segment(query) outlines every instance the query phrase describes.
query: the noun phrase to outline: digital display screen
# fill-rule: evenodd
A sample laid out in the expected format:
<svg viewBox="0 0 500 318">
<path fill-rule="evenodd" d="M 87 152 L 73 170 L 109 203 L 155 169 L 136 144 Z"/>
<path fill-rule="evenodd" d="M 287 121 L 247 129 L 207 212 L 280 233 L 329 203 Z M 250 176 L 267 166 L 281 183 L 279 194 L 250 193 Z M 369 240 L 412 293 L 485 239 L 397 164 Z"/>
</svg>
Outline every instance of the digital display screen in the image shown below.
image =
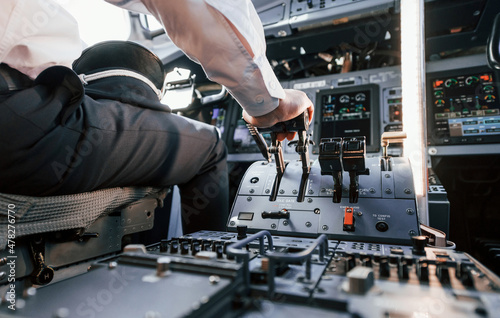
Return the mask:
<svg viewBox="0 0 500 318">
<path fill-rule="evenodd" d="M 471 73 L 454 76 L 447 76 L 432 78 L 430 82 L 430 111 L 429 136 L 432 144 L 458 144 L 483 143 L 500 141 L 500 102 L 493 72 L 482 72 L 480 73 Z"/>
<path fill-rule="evenodd" d="M 234 132 L 232 146 L 232 153 L 261 153 L 254 139 L 250 133 L 246 124 L 243 119 L 238 119 Z M 266 142 L 268 146 L 271 145 L 271 134 L 267 133 L 262 134 L 262 135 Z"/>
<path fill-rule="evenodd" d="M 326 94 L 322 96 L 322 108 L 321 119 L 322 123 L 321 138 L 333 137 L 330 135 L 346 137 L 365 136 L 368 140 L 371 134 L 370 129 L 370 91 L 359 91 L 359 92 L 332 94 Z"/>
<path fill-rule="evenodd" d="M 220 130 L 221 134 L 224 133 L 225 123 L 226 110 L 223 108 L 214 108 L 212 114 L 211 122 L 209 122 Z"/>
<path fill-rule="evenodd" d="M 322 138 L 366 136 L 367 145 L 367 152 L 375 152 L 379 150 L 379 132 L 378 128 L 379 114 L 378 86 L 371 84 L 344 88 L 332 89 L 320 91 L 316 97 L 316 112 L 315 116 L 319 116 L 320 130 L 317 134 L 319 135 L 319 140 Z"/>
<path fill-rule="evenodd" d="M 240 212 L 238 215 L 238 220 L 245 220 L 249 221 L 253 220 L 254 213 L 252 212 Z"/>
</svg>

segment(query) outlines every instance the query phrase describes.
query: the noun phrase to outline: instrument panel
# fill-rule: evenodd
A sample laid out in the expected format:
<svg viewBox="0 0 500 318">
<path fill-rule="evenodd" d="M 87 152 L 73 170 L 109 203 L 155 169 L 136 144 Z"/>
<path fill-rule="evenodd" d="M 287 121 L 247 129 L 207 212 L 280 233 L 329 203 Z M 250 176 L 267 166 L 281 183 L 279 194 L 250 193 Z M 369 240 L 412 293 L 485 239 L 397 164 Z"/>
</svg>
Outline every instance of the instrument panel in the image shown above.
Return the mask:
<svg viewBox="0 0 500 318">
<path fill-rule="evenodd" d="M 33 290 L 18 281 L 15 290 L 20 305 L 15 313 L 20 316 L 55 317 L 249 317 L 302 317 L 306 316 L 367 317 L 494 317 L 500 310 L 500 279 L 472 256 L 449 247 L 431 248 L 420 234 L 420 219 L 409 161 L 404 157 L 402 144 L 391 144 L 386 156 L 382 157 L 381 133 L 402 131 L 403 104 L 401 86 L 401 72 L 396 59 L 389 63 L 369 64 L 378 57 L 359 50 L 362 64 L 346 73 L 309 73 L 301 69 L 288 77 L 280 77 L 282 87 L 303 90 L 315 105 L 315 114 L 309 129 L 311 158 L 297 160 L 297 148 L 285 146 L 286 159 L 281 175 L 276 163 L 264 161 L 258 147 L 241 117 L 241 108 L 233 101 L 217 103 L 192 115 L 219 128 L 228 147 L 230 163 L 252 163 L 246 172 L 235 170 L 241 180 L 227 223 L 229 232 L 203 231 L 165 239 L 149 246 L 127 246 L 122 254 L 97 259 L 82 275 L 69 274 L 71 278 Z M 430 156 L 500 152 L 500 102 L 498 94 L 499 73 L 487 67 L 483 54 L 429 62 L 427 70 L 427 133 Z M 333 35 L 314 31 L 330 25 L 339 25 L 337 36 L 343 33 L 348 40 L 359 39 L 359 26 L 384 27 L 366 42 L 386 40 L 389 22 L 400 27 L 393 14 L 398 8 L 398 0 L 293 0 L 277 1 L 253 0 L 272 48 L 273 65 L 293 66 L 294 59 L 282 62 L 292 56 L 303 56 L 296 67 L 322 57 L 310 55 L 321 37 L 325 36 L 318 51 L 322 53 Z M 331 147 L 340 137 L 351 155 L 364 147 L 362 169 L 355 169 L 346 152 L 335 157 Z M 2 286 L 4 294 L 0 315 L 13 312 L 8 309 L 9 286 Z M 363 147 L 351 148 L 352 142 L 363 141 Z M 271 144 L 271 134 L 263 134 L 263 140 Z M 331 167 L 340 161 L 344 167 L 336 170 Z M 394 53 L 382 45 L 379 52 Z M 388 34 L 398 41 L 398 31 Z M 441 40 L 437 34 L 431 43 Z M 133 300 L 133 306 L 122 305 Z M 60 267 L 61 272 L 72 269 Z"/>
<path fill-rule="evenodd" d="M 499 74 L 486 66 L 486 62 L 483 55 L 474 55 L 467 57 L 428 63 L 426 108 L 428 144 L 431 148 L 430 155 L 446 153 L 457 154 L 471 153 L 469 148 L 474 147 L 474 151 L 495 152 L 500 142 L 500 102 L 498 92 L 498 82 Z M 403 111 L 402 104 L 401 75 L 399 67 L 388 67 L 341 74 L 328 75 L 282 82 L 283 87 L 303 90 L 315 104 L 315 114 L 311 124 L 312 138 L 316 144 L 311 147 L 313 159 L 319 153 L 318 146 L 320 138 L 363 135 L 367 137 L 367 152 L 368 156 L 381 154 L 380 136 L 383 132 L 403 130 L 402 121 Z M 229 119 L 235 123 L 234 127 L 224 128 L 228 131 L 227 140 L 231 161 L 250 159 L 259 161 L 258 149 L 248 132 L 240 114 Z M 388 149 L 391 156 L 402 156 L 402 145 L 395 144 Z M 290 147 L 285 147 L 284 151 L 292 156 L 295 151 Z M 456 69 L 456 65 L 464 65 L 462 69 Z M 270 142 L 269 134 L 263 136 Z M 245 158 L 238 154 L 247 154 Z M 478 145 L 483 145 L 477 150 Z"/>
<path fill-rule="evenodd" d="M 367 137 L 367 156 L 375 156 L 381 154 L 380 137 L 384 131 L 402 131 L 402 112 L 401 73 L 399 67 L 387 67 L 387 68 L 359 71 L 346 74 L 335 74 L 281 82 L 283 87 L 297 89 L 305 92 L 315 106 L 314 116 L 310 128 L 311 138 L 314 142 L 311 148 L 312 158 L 316 158 L 319 153 L 319 144 L 321 139 L 339 136 L 357 136 L 362 135 Z M 230 115 L 232 124 L 229 128 L 225 128 L 230 161 L 262 160 L 257 147 L 241 118 L 241 111 L 234 114 Z M 402 156 L 401 144 L 393 144 L 388 151 L 392 156 Z M 295 152 L 293 147 L 284 147 L 283 151 L 293 158 Z M 270 144 L 270 135 L 263 134 L 266 141 Z"/>
<path fill-rule="evenodd" d="M 500 310 L 499 279 L 468 254 L 444 249 L 388 244 L 369 244 L 360 242 L 328 240 L 322 236 L 317 239 L 272 236 L 266 231 L 253 234 L 207 231 L 202 231 L 162 241 L 147 247 L 138 245 L 126 247 L 124 254 L 95 262 L 86 273 L 30 292 L 23 300 L 23 306 L 16 309 L 14 316 L 31 317 L 222 317 L 317 317 L 321 316 L 350 317 L 495 317 Z M 0 306 L 0 314 L 9 313 L 6 306 Z"/>
<path fill-rule="evenodd" d="M 432 97 L 430 101 L 430 118 L 431 145 L 461 144 L 473 144 L 494 143 L 500 141 L 500 102 L 498 98 L 498 91 L 496 75 L 492 70 L 486 70 L 482 72 L 467 70 L 459 72 L 455 71 L 448 76 L 436 77 L 430 77 L 429 89 Z"/>
<path fill-rule="evenodd" d="M 316 143 L 319 143 L 321 138 L 332 138 L 338 136 L 350 137 L 359 136 L 365 136 L 367 140 L 367 152 L 376 152 L 380 149 L 379 126 L 380 119 L 379 102 L 379 86 L 376 84 L 369 84 L 346 88 L 337 88 L 324 90 L 320 90 L 317 94 L 316 99 L 316 107 L 319 125 L 316 126 Z"/>
</svg>

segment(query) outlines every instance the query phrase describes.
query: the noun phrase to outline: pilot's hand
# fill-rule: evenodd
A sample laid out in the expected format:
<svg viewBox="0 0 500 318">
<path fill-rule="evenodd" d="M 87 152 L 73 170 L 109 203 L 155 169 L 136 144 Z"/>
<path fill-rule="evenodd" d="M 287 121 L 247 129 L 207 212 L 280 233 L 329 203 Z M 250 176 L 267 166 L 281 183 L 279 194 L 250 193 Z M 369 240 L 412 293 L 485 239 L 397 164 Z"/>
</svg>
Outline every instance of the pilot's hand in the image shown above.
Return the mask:
<svg viewBox="0 0 500 318">
<path fill-rule="evenodd" d="M 279 122 L 283 122 L 294 118 L 307 110 L 309 115 L 309 121 L 311 121 L 313 117 L 313 103 L 304 92 L 298 90 L 288 89 L 284 89 L 286 95 L 284 99 L 280 99 L 278 107 L 271 112 L 261 116 L 254 117 L 243 111 L 243 117 L 245 121 L 257 127 L 269 127 Z M 281 141 L 286 138 L 292 140 L 295 136 L 295 131 L 290 133 L 279 133 L 277 137 Z"/>
</svg>

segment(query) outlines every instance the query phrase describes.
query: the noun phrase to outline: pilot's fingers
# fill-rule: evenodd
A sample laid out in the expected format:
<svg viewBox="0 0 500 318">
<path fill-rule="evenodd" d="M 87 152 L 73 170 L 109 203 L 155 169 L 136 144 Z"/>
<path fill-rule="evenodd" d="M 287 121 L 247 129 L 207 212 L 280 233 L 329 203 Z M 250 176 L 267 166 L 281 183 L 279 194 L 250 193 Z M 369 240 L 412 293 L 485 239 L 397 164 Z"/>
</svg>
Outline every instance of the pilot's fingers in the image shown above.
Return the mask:
<svg viewBox="0 0 500 318">
<path fill-rule="evenodd" d="M 286 139 L 290 140 L 290 141 L 294 139 L 296 135 L 296 132 L 284 132 L 282 133 L 278 133 L 276 134 L 278 142 L 279 141 L 284 141 Z"/>
<path fill-rule="evenodd" d="M 309 117 L 309 123 L 311 123 L 313 118 L 314 110 L 314 108 L 312 104 L 307 108 L 307 109 Z"/>
<path fill-rule="evenodd" d="M 311 121 L 313 113 L 313 106 L 311 101 L 304 92 L 291 89 L 285 89 L 286 97 L 280 100 L 277 108 L 266 114 L 259 116 L 250 116 L 245 110 L 243 113 L 243 117 L 245 121 L 257 127 L 263 128 L 272 126 L 279 122 L 283 122 L 294 118 L 307 110 Z"/>
</svg>

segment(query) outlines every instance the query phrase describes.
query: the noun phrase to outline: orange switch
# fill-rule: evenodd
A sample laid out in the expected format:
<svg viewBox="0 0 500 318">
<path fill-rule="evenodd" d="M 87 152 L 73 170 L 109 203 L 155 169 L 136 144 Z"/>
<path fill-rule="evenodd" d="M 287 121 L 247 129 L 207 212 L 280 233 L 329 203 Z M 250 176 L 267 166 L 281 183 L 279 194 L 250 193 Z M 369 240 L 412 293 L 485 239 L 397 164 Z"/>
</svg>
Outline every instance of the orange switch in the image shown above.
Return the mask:
<svg viewBox="0 0 500 318">
<path fill-rule="evenodd" d="M 347 207 L 345 209 L 343 226 L 343 230 L 346 231 L 353 231 L 355 230 L 353 212 L 353 208 Z"/>
</svg>

